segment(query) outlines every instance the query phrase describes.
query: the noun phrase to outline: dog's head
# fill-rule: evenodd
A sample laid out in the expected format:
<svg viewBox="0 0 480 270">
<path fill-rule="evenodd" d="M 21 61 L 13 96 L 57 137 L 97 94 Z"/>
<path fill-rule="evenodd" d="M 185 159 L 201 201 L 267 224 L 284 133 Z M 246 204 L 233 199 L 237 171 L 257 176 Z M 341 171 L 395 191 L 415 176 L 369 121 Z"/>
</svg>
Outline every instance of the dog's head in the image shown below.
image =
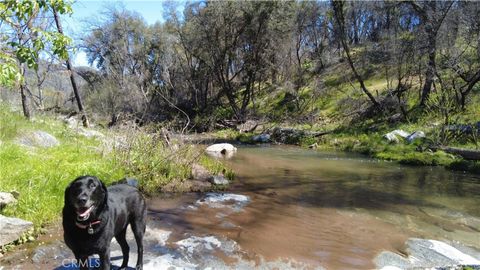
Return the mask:
<svg viewBox="0 0 480 270">
<path fill-rule="evenodd" d="M 107 201 L 107 190 L 105 185 L 95 176 L 82 176 L 77 178 L 69 184 L 65 191 L 65 206 L 74 210 L 77 216 L 77 221 L 83 221 L 88 220 L 91 214 L 93 214 L 105 205 Z"/>
</svg>

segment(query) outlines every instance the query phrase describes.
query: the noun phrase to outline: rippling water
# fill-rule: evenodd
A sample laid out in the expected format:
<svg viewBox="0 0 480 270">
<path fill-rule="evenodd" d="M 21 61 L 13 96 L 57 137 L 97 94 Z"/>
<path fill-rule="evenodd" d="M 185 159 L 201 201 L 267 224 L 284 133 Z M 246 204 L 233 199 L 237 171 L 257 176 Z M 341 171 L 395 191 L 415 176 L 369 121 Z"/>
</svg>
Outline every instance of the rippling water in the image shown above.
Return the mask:
<svg viewBox="0 0 480 270">
<path fill-rule="evenodd" d="M 226 161 L 235 171 L 236 177 L 232 192 L 249 196 L 252 200 L 242 211 L 225 213 L 216 208 L 200 207 L 193 210 L 188 208 L 200 195 L 191 194 L 169 199 L 155 199 L 151 201 L 151 209 L 159 214 L 167 227 L 172 228 L 178 237 L 187 233 L 224 236 L 236 241 L 252 260 L 274 260 L 278 259 L 293 260 L 313 266 L 321 266 L 330 269 L 370 269 L 375 267 L 373 259 L 382 249 L 405 254 L 404 243 L 410 237 L 417 237 L 460 242 L 471 247 L 480 248 L 480 176 L 447 171 L 440 167 L 411 167 L 389 162 L 378 161 L 344 153 L 325 153 L 291 147 L 240 147 L 234 158 Z"/>
</svg>

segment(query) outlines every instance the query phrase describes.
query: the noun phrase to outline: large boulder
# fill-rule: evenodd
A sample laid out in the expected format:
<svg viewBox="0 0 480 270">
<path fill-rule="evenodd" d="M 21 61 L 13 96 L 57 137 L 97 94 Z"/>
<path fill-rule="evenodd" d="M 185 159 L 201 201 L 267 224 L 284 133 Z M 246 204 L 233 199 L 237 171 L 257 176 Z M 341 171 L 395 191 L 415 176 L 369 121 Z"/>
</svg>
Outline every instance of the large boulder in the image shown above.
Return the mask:
<svg viewBox="0 0 480 270">
<path fill-rule="evenodd" d="M 31 132 L 28 132 L 23 134 L 18 137 L 17 136 L 16 142 L 21 145 L 29 147 L 45 147 L 43 148 L 53 147 L 58 145 L 61 143 L 54 136 L 46 132 L 42 131 L 35 131 Z"/>
<path fill-rule="evenodd" d="M 26 232 L 33 228 L 33 223 L 28 221 L 23 220 L 18 218 L 8 217 L 0 215 L 0 246 L 3 246 L 12 242 L 18 239 Z"/>
<path fill-rule="evenodd" d="M 408 257 L 404 257 L 392 252 L 385 251 L 380 253 L 374 260 L 379 269 L 410 269 L 441 268 L 468 265 L 480 266 L 480 259 L 477 259 L 472 253 L 472 255 L 464 253 L 464 250 L 460 251 L 459 249 L 441 241 L 425 239 L 411 238 L 406 243 Z"/>
<path fill-rule="evenodd" d="M 206 148 L 206 152 L 210 155 L 216 157 L 231 157 L 237 150 L 238 149 L 231 144 L 227 143 L 220 143 L 218 144 L 213 144 Z"/>
<path fill-rule="evenodd" d="M 15 197 L 12 193 L 6 192 L 0 192 L 0 209 L 2 209 L 6 206 L 10 204 L 15 204 L 17 201 Z"/>
</svg>

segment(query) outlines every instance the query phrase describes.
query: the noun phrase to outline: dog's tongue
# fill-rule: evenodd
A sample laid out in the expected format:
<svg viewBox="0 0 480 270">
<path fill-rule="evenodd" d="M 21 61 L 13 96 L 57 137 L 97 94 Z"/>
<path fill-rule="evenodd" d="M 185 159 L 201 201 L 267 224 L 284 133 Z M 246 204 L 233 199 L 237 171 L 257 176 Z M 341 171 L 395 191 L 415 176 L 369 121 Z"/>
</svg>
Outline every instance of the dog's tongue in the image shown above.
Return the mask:
<svg viewBox="0 0 480 270">
<path fill-rule="evenodd" d="M 89 215 L 89 214 L 92 210 L 93 209 L 93 205 L 91 206 L 83 211 L 83 212 L 80 210 L 77 211 L 78 216 L 83 218 L 84 217 L 88 215 Z"/>
</svg>

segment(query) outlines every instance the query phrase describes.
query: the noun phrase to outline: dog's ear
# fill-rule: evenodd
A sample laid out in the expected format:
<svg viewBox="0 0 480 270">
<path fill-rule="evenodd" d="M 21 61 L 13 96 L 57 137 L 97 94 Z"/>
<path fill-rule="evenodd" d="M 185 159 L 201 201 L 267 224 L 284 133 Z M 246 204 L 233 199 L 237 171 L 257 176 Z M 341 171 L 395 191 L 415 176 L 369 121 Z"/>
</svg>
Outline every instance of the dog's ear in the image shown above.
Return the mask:
<svg viewBox="0 0 480 270">
<path fill-rule="evenodd" d="M 98 179 L 99 183 L 100 181 L 102 192 L 103 190 L 104 198 L 104 202 L 102 203 L 107 204 L 108 198 L 108 191 L 106 186 L 102 181 Z"/>
<path fill-rule="evenodd" d="M 64 194 L 64 207 L 71 207 L 71 203 L 69 199 L 70 190 L 72 183 L 70 183 L 66 188 Z"/>
</svg>

